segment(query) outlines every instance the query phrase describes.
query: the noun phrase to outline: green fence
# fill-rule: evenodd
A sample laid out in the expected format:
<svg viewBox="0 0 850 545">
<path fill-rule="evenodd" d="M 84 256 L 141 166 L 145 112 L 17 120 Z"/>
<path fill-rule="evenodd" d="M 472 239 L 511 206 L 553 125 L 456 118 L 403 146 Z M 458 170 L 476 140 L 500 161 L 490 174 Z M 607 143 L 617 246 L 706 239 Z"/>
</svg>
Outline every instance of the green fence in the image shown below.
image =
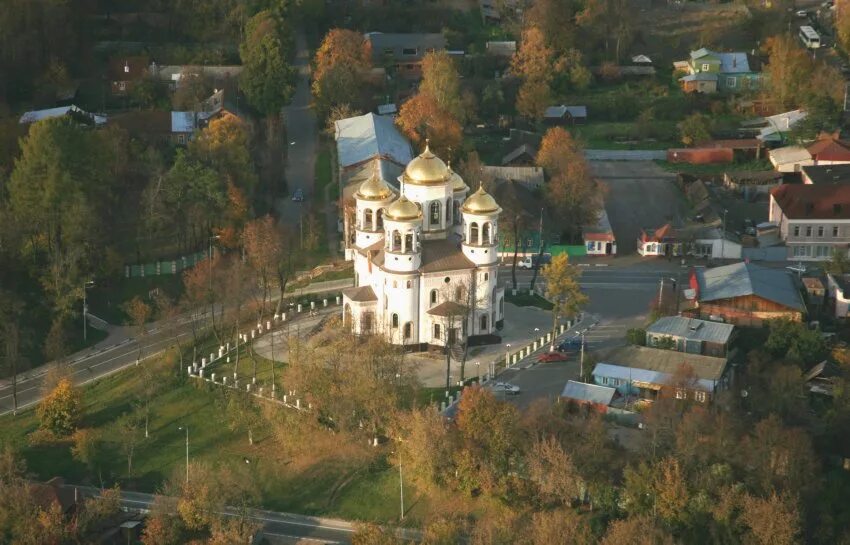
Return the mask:
<svg viewBox="0 0 850 545">
<path fill-rule="evenodd" d="M 549 248 L 550 253 L 554 256 L 566 253 L 570 257 L 576 257 L 585 256 L 587 252 L 587 248 L 583 245 L 554 245 Z"/>
<path fill-rule="evenodd" d="M 153 276 L 178 274 L 184 270 L 192 267 L 207 258 L 207 252 L 203 251 L 183 256 L 170 260 L 162 260 L 145 264 L 125 265 L 125 278 L 137 278 Z"/>
</svg>

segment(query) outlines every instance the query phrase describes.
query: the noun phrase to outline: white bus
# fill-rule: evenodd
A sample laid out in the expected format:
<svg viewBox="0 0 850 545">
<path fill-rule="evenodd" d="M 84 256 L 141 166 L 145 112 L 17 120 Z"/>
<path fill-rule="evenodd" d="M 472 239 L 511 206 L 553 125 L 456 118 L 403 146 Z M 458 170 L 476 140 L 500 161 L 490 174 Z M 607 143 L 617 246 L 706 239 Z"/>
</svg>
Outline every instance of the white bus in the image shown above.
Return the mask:
<svg viewBox="0 0 850 545">
<path fill-rule="evenodd" d="M 810 26 L 805 25 L 800 27 L 799 32 L 799 36 L 803 44 L 808 48 L 813 49 L 820 48 L 821 42 L 819 34 Z"/>
</svg>

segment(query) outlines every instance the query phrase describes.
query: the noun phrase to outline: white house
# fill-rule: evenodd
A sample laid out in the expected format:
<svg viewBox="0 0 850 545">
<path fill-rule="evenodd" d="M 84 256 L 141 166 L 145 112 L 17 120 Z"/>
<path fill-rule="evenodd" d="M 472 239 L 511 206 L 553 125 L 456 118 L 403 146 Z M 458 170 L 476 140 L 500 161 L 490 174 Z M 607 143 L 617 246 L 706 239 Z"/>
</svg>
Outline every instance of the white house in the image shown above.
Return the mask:
<svg viewBox="0 0 850 545">
<path fill-rule="evenodd" d="M 834 316 L 837 318 L 847 318 L 850 313 L 850 276 L 846 275 L 839 275 L 827 274 L 827 288 L 829 297 L 832 301 L 834 308 Z"/>
<path fill-rule="evenodd" d="M 445 346 L 474 337 L 495 335 L 497 325 L 504 317 L 504 288 L 497 285 L 498 269 L 498 219 L 501 209 L 493 198 L 481 187 L 468 198 L 469 186 L 426 146 L 422 154 L 410 161 L 399 178 L 400 196 L 378 174 L 365 182 L 356 191 L 355 238 L 346 254 L 354 263 L 356 287 L 343 291 L 344 321 L 358 334 L 382 334 L 390 343 L 422 349 L 432 346 Z"/>
<path fill-rule="evenodd" d="M 718 259 L 733 259 L 740 260 L 742 256 L 742 246 L 739 240 L 728 233 L 723 234 L 722 230 L 717 228 L 709 228 L 698 233 L 695 238 L 692 247 L 691 252 L 695 257 Z"/>
</svg>

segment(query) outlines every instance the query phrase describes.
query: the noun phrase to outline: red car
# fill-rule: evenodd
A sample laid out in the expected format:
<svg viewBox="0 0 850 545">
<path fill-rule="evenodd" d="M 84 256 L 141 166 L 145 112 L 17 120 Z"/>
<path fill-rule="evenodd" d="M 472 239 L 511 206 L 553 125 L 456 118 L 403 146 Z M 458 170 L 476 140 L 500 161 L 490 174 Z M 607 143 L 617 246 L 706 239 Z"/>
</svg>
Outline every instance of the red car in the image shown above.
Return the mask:
<svg viewBox="0 0 850 545">
<path fill-rule="evenodd" d="M 543 353 L 539 356 L 538 363 L 546 363 L 566 361 L 568 360 L 568 355 L 564 353 L 556 351 Z"/>
</svg>

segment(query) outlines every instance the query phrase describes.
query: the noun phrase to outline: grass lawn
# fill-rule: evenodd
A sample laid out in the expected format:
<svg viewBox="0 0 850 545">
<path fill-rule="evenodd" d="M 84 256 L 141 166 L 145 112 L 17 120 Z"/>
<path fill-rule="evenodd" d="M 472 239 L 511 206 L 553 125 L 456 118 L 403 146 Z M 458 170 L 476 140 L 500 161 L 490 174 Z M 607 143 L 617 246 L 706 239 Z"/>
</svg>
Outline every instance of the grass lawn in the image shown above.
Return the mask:
<svg viewBox="0 0 850 545">
<path fill-rule="evenodd" d="M 163 275 L 142 278 L 123 278 L 117 279 L 107 284 L 94 286 L 88 293 L 88 301 L 90 313 L 112 324 L 123 324 L 128 322 L 128 318 L 121 306 L 137 295 L 149 304 L 153 304 L 150 297 L 154 291 L 158 289 L 163 291 L 173 300 L 177 300 L 183 291 L 182 275 Z M 151 320 L 157 319 L 155 313 L 151 316 Z"/>
<path fill-rule="evenodd" d="M 315 166 L 316 196 L 324 202 L 325 196 L 325 188 L 333 183 L 331 152 L 328 143 L 323 143 L 317 156 Z M 339 195 L 338 186 L 334 185 L 329 191 L 328 196 L 329 200 L 336 200 Z"/>
<path fill-rule="evenodd" d="M 155 492 L 168 477 L 185 470 L 185 434 L 178 426 L 189 426 L 190 460 L 244 471 L 244 459 L 251 459 L 252 476 L 261 492 L 261 506 L 272 509 L 390 523 L 398 518 L 398 471 L 386 463 L 387 448 L 367 446 L 328 431 L 314 433 L 292 452 L 266 421 L 254 429 L 254 445 L 249 445 L 245 431 L 230 428 L 221 388 L 194 379 L 187 381 L 160 379 L 162 386 L 151 404 L 150 436 L 146 439 L 141 431 L 133 462 L 133 477 L 127 478 L 127 459 L 122 450 L 116 419 L 132 410 L 143 379 L 139 369 L 134 367 L 86 385 L 83 389 L 85 412 L 81 427 L 95 429 L 102 439 L 98 461 L 91 470 L 72 457 L 70 439 L 42 445 L 30 444 L 30 434 L 39 427 L 34 409 L 0 419 L 0 447 L 10 443 L 19 449 L 33 478 L 45 480 L 60 474 L 70 483 L 107 485 L 118 482 L 124 489 Z M 413 518 L 426 507 L 415 503 L 416 493 L 405 484 L 405 493 L 411 500 Z M 169 374 L 176 363 L 160 360 L 164 375 Z"/>
<path fill-rule="evenodd" d="M 505 300 L 508 302 L 518 306 L 534 306 L 546 310 L 550 310 L 553 308 L 553 304 L 538 294 L 530 295 L 527 293 L 522 293 L 518 292 L 516 296 L 506 293 Z"/>
<path fill-rule="evenodd" d="M 586 148 L 593 149 L 608 149 L 617 150 L 640 149 L 667 149 L 678 145 L 674 139 L 666 138 L 652 138 L 642 139 L 638 137 L 636 124 L 631 122 L 600 122 L 568 128 L 570 131 L 584 142 Z M 677 135 L 676 122 L 656 121 L 652 123 L 652 132 L 673 136 Z"/>
<path fill-rule="evenodd" d="M 660 167 L 670 172 L 685 173 L 698 176 L 701 175 L 720 175 L 726 172 L 761 171 L 767 171 L 772 170 L 772 166 L 769 161 L 765 159 L 744 162 L 701 165 L 697 165 L 685 163 L 670 163 L 666 161 L 655 161 Z"/>
<path fill-rule="evenodd" d="M 287 284 L 286 292 L 292 292 L 304 288 L 313 283 L 345 279 L 354 277 L 353 266 L 335 270 L 326 271 L 312 279 L 308 278 Z"/>
</svg>

